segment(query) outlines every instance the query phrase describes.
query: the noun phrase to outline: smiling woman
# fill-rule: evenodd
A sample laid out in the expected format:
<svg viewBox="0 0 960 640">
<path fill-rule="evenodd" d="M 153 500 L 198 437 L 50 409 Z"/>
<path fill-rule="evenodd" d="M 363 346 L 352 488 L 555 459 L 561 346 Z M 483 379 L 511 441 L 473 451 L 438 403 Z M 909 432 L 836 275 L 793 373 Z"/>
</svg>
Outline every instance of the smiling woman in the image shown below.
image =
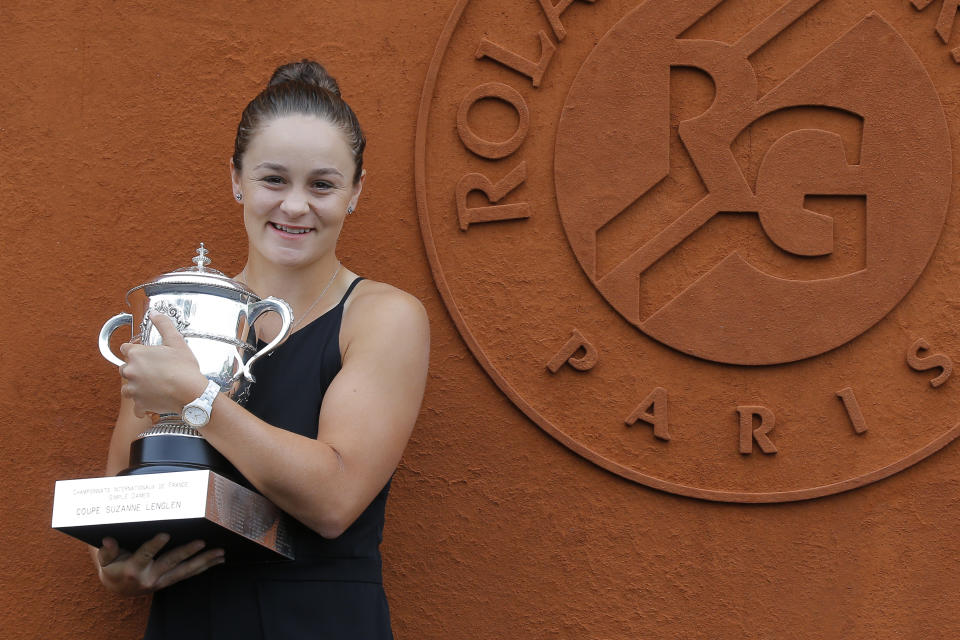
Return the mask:
<svg viewBox="0 0 960 640">
<path fill-rule="evenodd" d="M 244 219 L 250 245 L 249 262 L 265 260 L 291 266 L 312 264 L 325 255 L 328 260 L 317 263 L 315 269 L 329 273 L 335 268 L 329 263 L 347 211 L 355 207 L 363 185 L 363 172 L 354 180 L 355 164 L 337 127 L 327 121 L 308 115 L 287 115 L 265 123 L 246 149 L 241 169 L 232 161 L 233 187 L 244 203 Z"/>
<path fill-rule="evenodd" d="M 162 532 L 135 551 L 122 549 L 110 538 L 94 554 L 100 578 L 111 591 L 131 595 L 154 592 L 146 638 L 392 638 L 387 600 L 382 587 L 379 548 L 390 481 L 416 420 L 425 384 L 429 346 L 428 323 L 422 306 L 415 298 L 387 284 L 365 280 L 341 264 L 335 251 L 344 218 L 356 208 L 364 182 L 362 159 L 365 142 L 359 123 L 334 82 L 319 63 L 304 61 L 279 67 L 267 88 L 244 109 L 230 166 L 234 199 L 241 204 L 248 241 L 248 259 L 238 278 L 260 295 L 281 297 L 293 306 L 295 320 L 289 338 L 268 358 L 258 361 L 253 370 L 258 380 L 244 409 L 222 394 L 214 400 L 208 421 L 199 432 L 242 473 L 249 483 L 296 519 L 293 563 L 255 563 L 225 557 L 221 549 L 205 550 L 203 541 L 165 550 L 168 537 Z M 186 344 L 165 315 L 152 318 L 164 338 L 163 346 L 125 345 L 120 412 L 107 460 L 110 474 L 125 468 L 130 441 L 151 424 L 146 413 L 179 413 L 204 392 L 208 384 Z M 257 324 L 261 339 L 273 339 L 280 327 L 265 318 Z"/>
</svg>

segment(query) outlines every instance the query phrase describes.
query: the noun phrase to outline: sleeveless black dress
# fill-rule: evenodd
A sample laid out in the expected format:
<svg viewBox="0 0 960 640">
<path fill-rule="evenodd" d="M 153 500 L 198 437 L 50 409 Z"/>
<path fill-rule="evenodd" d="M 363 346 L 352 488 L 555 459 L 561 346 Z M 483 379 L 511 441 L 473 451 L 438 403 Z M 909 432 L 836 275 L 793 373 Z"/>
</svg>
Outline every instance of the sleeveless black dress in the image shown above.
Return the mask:
<svg viewBox="0 0 960 640">
<path fill-rule="evenodd" d="M 340 537 L 328 541 L 294 520 L 293 532 L 295 561 L 247 562 L 231 561 L 155 593 L 144 640 L 292 640 L 315 639 L 352 640 L 392 640 L 388 605 L 382 585 L 380 546 L 389 481 L 364 512 Z M 316 439 L 319 413 L 325 391 L 341 367 L 339 336 L 345 301 L 361 278 L 355 279 L 337 306 L 290 336 L 274 353 L 254 363 L 255 380 L 246 408 L 268 424 Z"/>
</svg>

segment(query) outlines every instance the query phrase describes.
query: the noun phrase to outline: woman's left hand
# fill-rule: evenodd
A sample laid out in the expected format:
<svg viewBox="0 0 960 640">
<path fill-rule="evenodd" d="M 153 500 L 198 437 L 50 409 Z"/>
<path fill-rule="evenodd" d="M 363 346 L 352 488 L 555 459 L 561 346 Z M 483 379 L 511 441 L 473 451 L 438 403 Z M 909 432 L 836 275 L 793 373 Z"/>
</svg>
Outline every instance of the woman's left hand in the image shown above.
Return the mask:
<svg viewBox="0 0 960 640">
<path fill-rule="evenodd" d="M 134 412 L 137 417 L 143 417 L 147 412 L 158 413 L 180 413 L 185 405 L 200 396 L 206 387 L 207 379 L 200 371 L 197 360 L 170 318 L 164 314 L 151 311 L 150 318 L 163 340 L 163 345 L 153 346 L 125 343 L 119 349 L 126 363 L 119 368 L 123 381 L 121 395 L 134 400 Z"/>
</svg>

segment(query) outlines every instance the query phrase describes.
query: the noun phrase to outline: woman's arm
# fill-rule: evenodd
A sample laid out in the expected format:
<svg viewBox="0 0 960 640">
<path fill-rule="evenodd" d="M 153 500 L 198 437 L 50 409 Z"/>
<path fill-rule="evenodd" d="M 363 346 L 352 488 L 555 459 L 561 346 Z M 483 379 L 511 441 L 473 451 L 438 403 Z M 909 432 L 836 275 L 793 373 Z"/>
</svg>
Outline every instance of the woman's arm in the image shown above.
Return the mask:
<svg viewBox="0 0 960 640">
<path fill-rule="evenodd" d="M 146 416 L 138 417 L 134 414 L 133 403 L 129 398 L 125 397 L 121 388 L 121 397 L 118 417 L 112 434 L 108 451 L 106 470 L 107 475 L 114 476 L 129 466 L 129 457 L 130 445 L 137 435 L 149 429 L 152 425 L 152 421 Z"/>
<path fill-rule="evenodd" d="M 246 478 L 275 504 L 326 538 L 337 537 L 361 514 L 392 475 L 415 423 L 424 391 L 429 351 L 429 329 L 425 311 L 417 299 L 381 283 L 369 282 L 356 290 L 345 311 L 341 334 L 342 367 L 325 394 L 319 420 L 317 440 L 267 425 L 222 394 L 214 402 L 210 422 L 200 430 L 204 437 L 237 467 Z M 123 351 L 127 359 L 125 392 L 134 402 L 135 412 L 153 411 L 178 412 L 201 393 L 206 383 L 185 343 L 167 317 L 157 316 L 153 319 L 164 340 L 164 347 L 124 346 Z"/>
<path fill-rule="evenodd" d="M 90 553 L 102 584 L 112 591 L 129 596 L 141 595 L 165 587 L 202 572 L 224 561 L 223 549 L 213 549 L 200 553 L 206 544 L 199 540 L 161 552 L 169 540 L 169 534 L 159 533 L 134 551 L 120 548 L 113 538 L 105 538 L 101 548 L 90 547 Z M 132 401 L 122 396 L 118 419 L 110 443 L 106 470 L 108 475 L 115 475 L 127 467 L 129 462 L 129 447 L 133 439 L 152 425 L 151 421 L 145 417 L 138 418 L 134 413 Z"/>
</svg>

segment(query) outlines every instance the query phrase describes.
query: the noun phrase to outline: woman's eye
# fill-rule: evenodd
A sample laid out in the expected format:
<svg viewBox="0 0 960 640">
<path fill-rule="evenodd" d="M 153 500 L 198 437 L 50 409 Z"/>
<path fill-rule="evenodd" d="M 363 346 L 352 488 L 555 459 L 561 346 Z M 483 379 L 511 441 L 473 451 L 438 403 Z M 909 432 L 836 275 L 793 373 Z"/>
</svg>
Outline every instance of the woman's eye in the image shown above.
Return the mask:
<svg viewBox="0 0 960 640">
<path fill-rule="evenodd" d="M 313 188 L 317 190 L 321 190 L 321 191 L 330 189 L 333 186 L 329 183 L 324 181 L 313 182 Z"/>
<path fill-rule="evenodd" d="M 283 184 L 284 182 L 283 178 L 279 176 L 267 176 L 261 179 L 268 184 L 275 185 Z"/>
</svg>

